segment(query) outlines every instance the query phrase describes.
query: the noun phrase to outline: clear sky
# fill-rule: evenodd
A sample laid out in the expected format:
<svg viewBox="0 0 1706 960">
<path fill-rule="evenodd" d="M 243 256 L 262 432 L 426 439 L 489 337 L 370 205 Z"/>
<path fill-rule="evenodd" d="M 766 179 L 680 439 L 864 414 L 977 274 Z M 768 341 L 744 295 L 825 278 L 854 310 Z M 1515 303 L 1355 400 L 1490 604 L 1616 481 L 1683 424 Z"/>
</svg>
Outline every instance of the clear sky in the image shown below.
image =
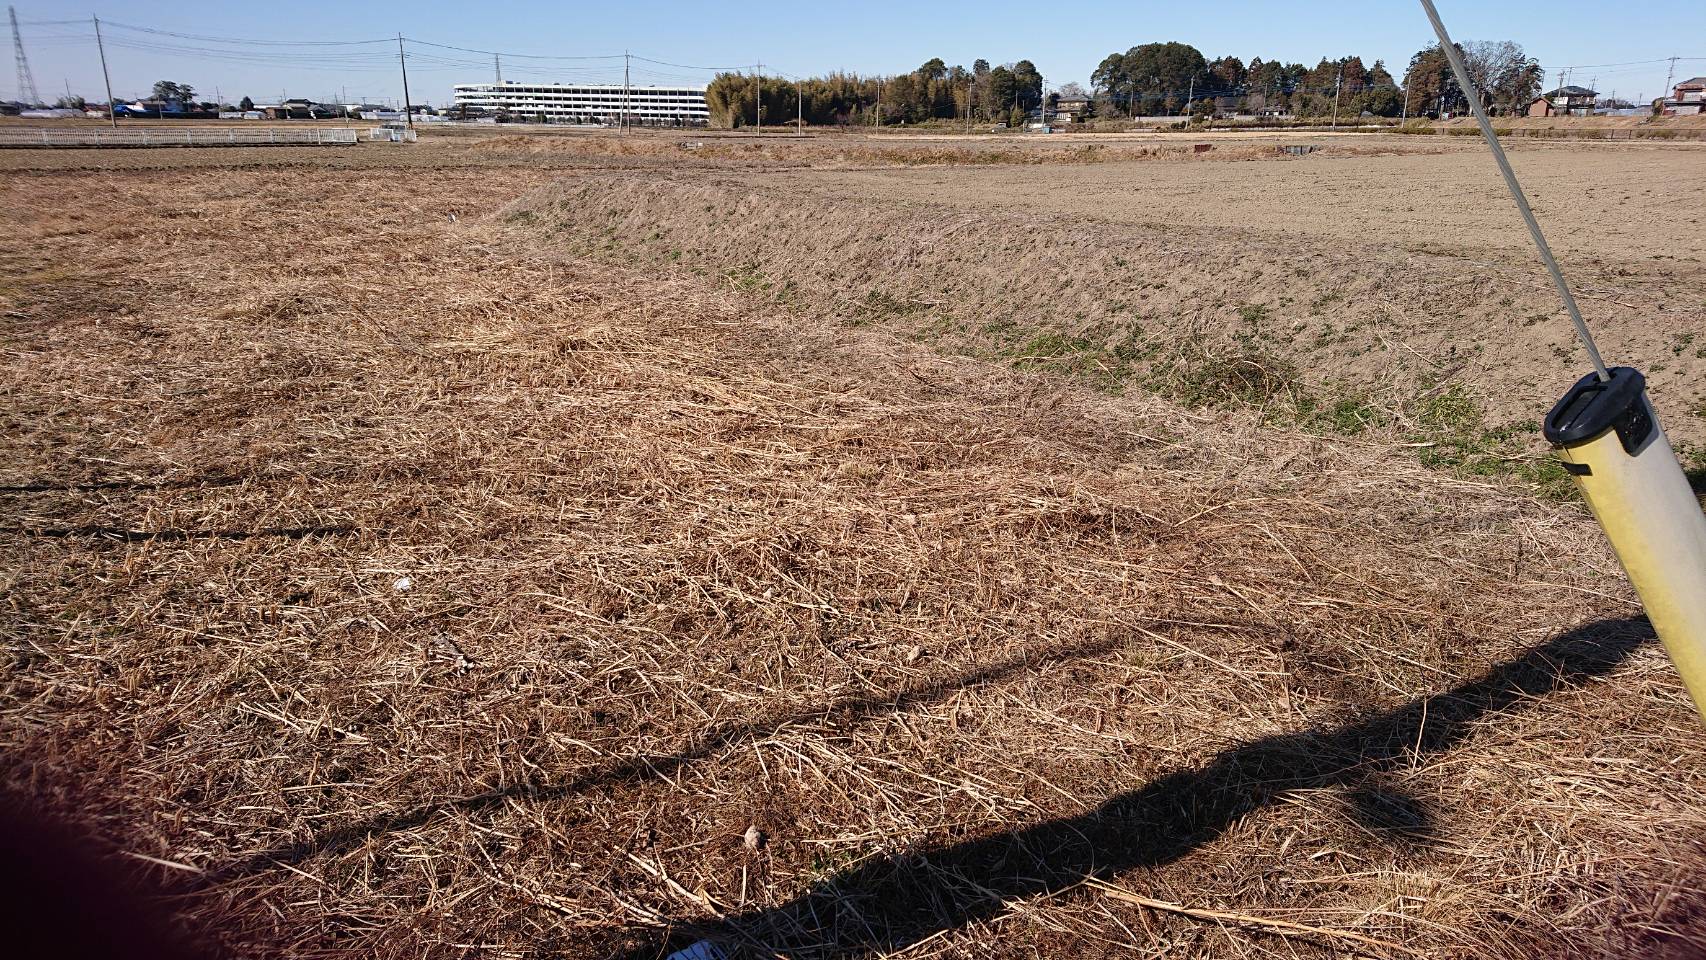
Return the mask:
<svg viewBox="0 0 1706 960">
<path fill-rule="evenodd" d="M 510 79 L 621 81 L 623 50 L 658 61 L 697 66 L 767 65 L 767 71 L 801 76 L 839 69 L 863 73 L 909 71 L 933 56 L 967 67 L 980 56 L 994 64 L 1031 58 L 1051 87 L 1070 81 L 1084 82 L 1105 54 L 1147 42 L 1177 40 L 1195 45 L 1211 58 L 1226 54 L 1306 63 L 1352 54 L 1386 61 L 1395 73 L 1432 37 L 1419 4 L 1408 0 L 1364 4 L 1230 0 L 1201 4 L 1084 1 L 1067 7 L 995 0 L 822 5 L 765 0 L 733 5 L 671 0 L 626 3 L 337 2 L 298 0 L 293 3 L 130 2 L 91 10 L 62 2 L 19 0 L 17 9 L 38 90 L 48 100 L 66 90 L 95 99 L 103 92 L 88 16 L 102 16 L 115 96 L 141 97 L 159 78 L 191 83 L 201 95 L 274 101 L 282 94 L 322 100 L 399 98 L 401 90 L 395 44 L 309 47 L 191 40 L 136 31 L 133 26 L 205 37 L 273 41 L 357 41 L 406 35 L 423 41 L 517 54 L 503 64 Z M 1701 58 L 1677 64 L 1678 80 L 1706 73 L 1706 32 L 1700 29 L 1698 2 L 1639 0 L 1627 6 L 1572 0 L 1436 1 L 1456 40 L 1516 40 L 1544 65 L 1550 89 L 1561 67 L 1582 65 L 1569 80 L 1626 98 L 1659 96 L 1670 65 L 1644 62 L 1674 56 Z M 490 80 L 494 71 L 489 56 L 427 47 L 410 48 L 410 91 L 415 102 L 447 103 L 453 82 Z M 708 71 L 635 60 L 634 83 L 706 82 Z M 561 57 L 616 55 L 608 60 L 526 60 L 521 54 Z M 12 70 L 0 81 L 0 98 L 17 96 Z"/>
</svg>

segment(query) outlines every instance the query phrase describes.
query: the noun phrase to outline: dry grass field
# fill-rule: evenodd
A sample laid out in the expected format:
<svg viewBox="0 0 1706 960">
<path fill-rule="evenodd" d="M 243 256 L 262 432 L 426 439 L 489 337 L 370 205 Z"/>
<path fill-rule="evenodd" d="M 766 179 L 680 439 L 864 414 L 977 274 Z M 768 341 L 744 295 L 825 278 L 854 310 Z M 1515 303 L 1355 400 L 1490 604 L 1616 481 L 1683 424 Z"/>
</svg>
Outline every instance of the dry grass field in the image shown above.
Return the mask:
<svg viewBox="0 0 1706 960">
<path fill-rule="evenodd" d="M 88 832 L 180 928 L 236 957 L 659 957 L 704 937 L 751 957 L 1696 957 L 1706 950 L 1706 758 L 1694 713 L 1594 524 L 1549 475 L 1522 428 L 1581 367 L 1514 234 L 1497 220 L 1487 159 L 1457 143 L 1329 139 L 1300 159 L 1239 139 L 1202 154 L 1135 142 L 1117 156 L 986 159 L 981 145 L 768 141 L 729 147 L 454 140 L 327 150 L 0 154 L 0 323 L 4 323 L 0 782 L 9 801 Z M 1693 148 L 1536 144 L 1518 163 L 1553 174 L 1535 189 L 1614 357 L 1647 368 L 1673 435 L 1702 437 L 1699 264 L 1700 197 L 1602 196 L 1616 164 L 1636 164 L 1642 182 L 1695 169 Z M 1454 199 L 1437 205 L 1386 183 L 1421 170 Z"/>
</svg>

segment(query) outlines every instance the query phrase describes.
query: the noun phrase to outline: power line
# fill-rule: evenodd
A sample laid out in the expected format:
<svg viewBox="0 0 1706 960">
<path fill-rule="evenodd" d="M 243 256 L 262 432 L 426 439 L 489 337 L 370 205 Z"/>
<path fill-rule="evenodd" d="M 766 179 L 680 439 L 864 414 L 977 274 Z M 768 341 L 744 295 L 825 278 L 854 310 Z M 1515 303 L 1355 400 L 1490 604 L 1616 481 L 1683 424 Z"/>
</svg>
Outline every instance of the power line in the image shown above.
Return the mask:
<svg viewBox="0 0 1706 960">
<path fill-rule="evenodd" d="M 107 26 L 144 33 L 205 42 L 267 46 L 342 46 L 388 44 L 394 41 L 389 38 L 384 38 L 369 40 L 317 40 L 303 41 L 268 39 L 233 38 L 182 33 L 135 25 L 110 20 L 103 23 Z"/>
<path fill-rule="evenodd" d="M 1567 70 L 1586 69 L 1597 69 L 1615 67 L 1647 65 L 1677 61 L 1706 61 L 1706 57 L 1671 57 L 1652 60 L 1607 64 L 1572 65 L 1562 68 Z"/>
<path fill-rule="evenodd" d="M 569 56 L 524 54 L 506 51 L 498 51 L 470 48 L 405 37 L 406 42 L 427 46 L 479 54 L 484 56 L 499 55 L 505 57 L 518 59 L 583 61 L 588 60 L 621 60 L 625 55 L 603 55 Z"/>
<path fill-rule="evenodd" d="M 634 59 L 650 63 L 681 68 L 708 71 L 729 71 L 751 69 L 755 65 L 715 66 L 705 66 L 682 64 L 648 58 L 638 55 L 632 55 Z"/>
</svg>

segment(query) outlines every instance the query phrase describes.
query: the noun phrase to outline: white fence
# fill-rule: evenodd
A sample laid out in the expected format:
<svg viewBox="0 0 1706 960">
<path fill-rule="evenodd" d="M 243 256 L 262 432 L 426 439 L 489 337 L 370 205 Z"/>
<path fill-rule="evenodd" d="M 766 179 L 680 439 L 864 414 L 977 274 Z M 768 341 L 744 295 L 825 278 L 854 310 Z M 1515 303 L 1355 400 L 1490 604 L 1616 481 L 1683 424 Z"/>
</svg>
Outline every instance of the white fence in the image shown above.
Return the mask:
<svg viewBox="0 0 1706 960">
<path fill-rule="evenodd" d="M 289 145 L 340 145 L 355 144 L 359 137 L 355 128 L 298 127 L 294 128 L 249 128 L 194 126 L 172 127 L 162 126 L 116 128 L 51 129 L 47 128 L 0 128 L 0 147 L 24 148 L 59 147 L 197 147 Z"/>
</svg>

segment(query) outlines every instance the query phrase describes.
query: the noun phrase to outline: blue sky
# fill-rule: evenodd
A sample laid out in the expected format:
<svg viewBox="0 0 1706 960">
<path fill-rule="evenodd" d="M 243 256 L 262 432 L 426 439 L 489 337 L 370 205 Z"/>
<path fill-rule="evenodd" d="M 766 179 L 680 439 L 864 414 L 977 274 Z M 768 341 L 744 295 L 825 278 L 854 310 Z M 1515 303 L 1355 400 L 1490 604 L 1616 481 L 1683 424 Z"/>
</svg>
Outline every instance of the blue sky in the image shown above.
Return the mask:
<svg viewBox="0 0 1706 960">
<path fill-rule="evenodd" d="M 1175 40 L 1193 44 L 1210 57 L 1225 54 L 1305 62 L 1353 54 L 1399 66 L 1432 38 L 1419 4 L 1406 0 L 1374 4 L 1218 2 L 1211 4 L 1081 2 L 1068 8 L 997 1 L 813 5 L 756 0 L 740 5 L 653 0 L 643 4 L 411 2 L 349 3 L 303 0 L 287 5 L 141 1 L 95 9 L 23 0 L 16 5 L 38 90 L 49 99 L 65 90 L 95 98 L 103 90 L 87 17 L 94 12 L 113 25 L 105 30 L 116 96 L 141 96 L 157 78 L 188 82 L 204 95 L 270 101 L 288 95 L 375 100 L 401 96 L 394 45 L 315 47 L 229 45 L 137 32 L 120 24 L 210 37 L 282 40 L 365 40 L 406 35 L 443 44 L 557 57 L 619 55 L 611 60 L 508 60 L 504 73 L 512 79 L 621 80 L 623 50 L 655 60 L 694 66 L 764 64 L 787 75 L 815 74 L 835 69 L 877 74 L 909 70 L 933 56 L 965 66 L 980 56 L 995 64 L 1029 57 L 1052 87 L 1071 80 L 1084 83 L 1103 55 L 1145 42 Z M 1544 64 L 1552 86 L 1560 66 L 1626 64 L 1577 70 L 1569 80 L 1628 98 L 1659 96 L 1669 64 L 1648 62 L 1673 55 L 1706 58 L 1706 38 L 1698 29 L 1698 5 L 1677 0 L 1642 0 L 1631 7 L 1567 0 L 1482 3 L 1436 0 L 1455 39 L 1516 39 Z M 489 56 L 423 47 L 411 49 L 410 88 L 416 102 L 447 103 L 452 82 L 491 79 Z M 635 83 L 705 82 L 707 71 L 636 60 Z M 1706 73 L 1706 59 L 1677 64 L 1678 79 Z M 0 98 L 17 96 L 11 70 L 0 77 Z M 78 24 L 34 24 L 76 19 Z"/>
</svg>

